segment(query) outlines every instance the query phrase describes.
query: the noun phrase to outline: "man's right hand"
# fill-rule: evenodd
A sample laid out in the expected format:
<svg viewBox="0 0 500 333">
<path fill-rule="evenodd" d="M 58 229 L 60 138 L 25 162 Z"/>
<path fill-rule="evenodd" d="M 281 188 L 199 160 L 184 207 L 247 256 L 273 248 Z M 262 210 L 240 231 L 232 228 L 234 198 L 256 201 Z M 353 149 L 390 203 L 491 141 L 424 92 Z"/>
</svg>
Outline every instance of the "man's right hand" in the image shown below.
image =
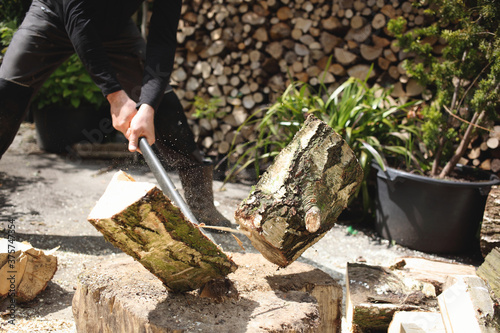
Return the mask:
<svg viewBox="0 0 500 333">
<path fill-rule="evenodd" d="M 126 135 L 129 128 L 131 122 L 133 118 L 137 113 L 136 104 L 133 100 L 129 98 L 125 91 L 121 90 L 110 94 L 106 96 L 111 106 L 110 111 L 112 119 L 112 123 L 114 128 L 119 131 Z"/>
</svg>

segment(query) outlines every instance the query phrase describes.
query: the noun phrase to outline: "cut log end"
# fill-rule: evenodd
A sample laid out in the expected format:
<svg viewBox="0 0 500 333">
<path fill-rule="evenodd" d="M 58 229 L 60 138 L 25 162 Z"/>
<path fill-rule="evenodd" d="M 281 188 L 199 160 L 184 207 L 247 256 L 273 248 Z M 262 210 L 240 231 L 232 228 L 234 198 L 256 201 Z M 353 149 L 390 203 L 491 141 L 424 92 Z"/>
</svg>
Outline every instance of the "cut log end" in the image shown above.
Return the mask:
<svg viewBox="0 0 500 333">
<path fill-rule="evenodd" d="M 0 300 L 8 297 L 13 298 L 18 302 L 27 302 L 32 300 L 47 287 L 48 282 L 52 279 L 57 270 L 57 257 L 53 254 L 56 249 L 46 252 L 42 250 L 34 248 L 28 243 L 22 243 L 5 239 L 0 239 L 0 248 L 6 251 L 0 253 L 0 285 Z M 15 250 L 15 252 L 7 252 L 8 249 Z"/>
<path fill-rule="evenodd" d="M 306 228 L 308 232 L 314 233 L 318 231 L 321 225 L 321 213 L 320 209 L 316 206 L 314 206 L 306 212 L 305 221 Z"/>
</svg>

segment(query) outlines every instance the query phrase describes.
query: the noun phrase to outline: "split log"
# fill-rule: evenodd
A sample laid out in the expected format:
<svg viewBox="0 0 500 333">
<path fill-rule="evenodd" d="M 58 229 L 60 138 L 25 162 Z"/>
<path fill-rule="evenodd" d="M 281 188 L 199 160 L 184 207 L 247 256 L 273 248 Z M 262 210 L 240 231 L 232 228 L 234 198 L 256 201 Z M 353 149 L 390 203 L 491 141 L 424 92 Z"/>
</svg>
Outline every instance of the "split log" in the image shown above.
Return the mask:
<svg viewBox="0 0 500 333">
<path fill-rule="evenodd" d="M 363 44 L 360 47 L 360 51 L 361 55 L 365 60 L 372 61 L 380 57 L 383 51 L 383 48 L 375 46 L 371 46 Z"/>
<path fill-rule="evenodd" d="M 196 289 L 201 287 L 211 280 L 222 278 L 237 268 L 233 261 L 196 226 L 184 217 L 179 208 L 173 205 L 167 197 L 154 184 L 142 182 L 135 182 L 132 177 L 120 170 L 114 176 L 104 193 L 88 217 L 89 222 L 104 235 L 105 239 L 138 261 L 160 279 L 170 290 L 182 292 Z"/>
<path fill-rule="evenodd" d="M 387 333 L 435 333 L 446 333 L 446 332 L 440 312 L 403 312 L 396 312 L 390 325 Z"/>
<path fill-rule="evenodd" d="M 488 285 L 478 276 L 462 276 L 452 278 L 453 281 L 449 283 L 450 285 L 438 298 L 439 305 L 445 327 L 447 332 L 473 332 L 492 333 L 499 332 L 500 328 L 500 323 L 495 322 L 495 311 L 489 291 Z"/>
<path fill-rule="evenodd" d="M 201 291 L 182 294 L 168 292 L 158 279 L 129 257 L 118 258 L 100 263 L 87 269 L 79 276 L 79 280 L 73 301 L 73 312 L 78 332 L 120 332 L 124 331 L 179 332 L 314 332 L 340 332 L 340 324 L 342 300 L 342 287 L 327 274 L 307 264 L 296 262 L 284 269 L 276 270 L 276 266 L 268 262 L 260 254 L 241 254 L 235 253 L 231 255 L 240 268 L 225 279 L 209 285 Z"/>
<path fill-rule="evenodd" d="M 235 219 L 243 231 L 248 233 L 253 245 L 270 261 L 282 267 L 289 265 L 307 249 L 321 238 L 332 228 L 340 214 L 347 205 L 349 199 L 359 186 L 362 180 L 362 170 L 353 152 L 341 137 L 323 122 L 310 115 L 304 125 L 291 141 L 279 154 L 247 198 L 240 205 L 235 213 Z"/>
<path fill-rule="evenodd" d="M 435 290 L 432 284 L 408 278 L 402 278 L 398 273 L 387 268 L 356 263 L 348 263 L 346 274 L 346 321 L 351 332 L 362 332 L 372 330 L 387 330 L 394 315 L 398 311 L 435 311 L 437 306 Z"/>
<path fill-rule="evenodd" d="M 34 248 L 28 243 L 22 243 L 7 239 L 0 239 L 0 282 L 0 300 L 8 297 L 18 302 L 27 302 L 32 300 L 45 289 L 48 283 L 53 277 L 57 269 L 57 257 L 54 255 L 55 249 L 45 252 L 42 250 Z"/>
<path fill-rule="evenodd" d="M 487 281 L 492 290 L 494 297 L 500 302 L 500 248 L 497 247 L 490 252 L 486 257 L 485 260 L 477 270 L 477 275 Z"/>
<path fill-rule="evenodd" d="M 347 72 L 350 77 L 354 77 L 359 79 L 362 80 L 366 79 L 369 74 L 369 78 L 372 78 L 376 76 L 376 74 L 375 70 L 371 70 L 370 66 L 368 65 L 363 64 L 359 64 L 353 66 L 347 70 Z"/>
<path fill-rule="evenodd" d="M 342 48 L 335 48 L 334 51 L 334 55 L 336 60 L 343 65 L 348 65 L 352 63 L 356 60 L 357 56 L 354 54 Z"/>
<path fill-rule="evenodd" d="M 487 198 L 486 203 L 480 234 L 480 245 L 481 251 L 484 257 L 486 257 L 490 251 L 496 247 L 500 247 L 500 186 L 492 186 Z"/>
<path fill-rule="evenodd" d="M 436 260 L 413 257 L 404 257 L 398 259 L 395 264 L 391 268 L 397 269 L 397 273 L 401 275 L 402 277 L 425 282 L 430 283 L 434 286 L 437 294 L 441 293 L 444 285 L 450 276 L 470 275 L 474 275 L 476 271 L 476 266 L 454 263 L 444 262 L 440 260 Z"/>
</svg>

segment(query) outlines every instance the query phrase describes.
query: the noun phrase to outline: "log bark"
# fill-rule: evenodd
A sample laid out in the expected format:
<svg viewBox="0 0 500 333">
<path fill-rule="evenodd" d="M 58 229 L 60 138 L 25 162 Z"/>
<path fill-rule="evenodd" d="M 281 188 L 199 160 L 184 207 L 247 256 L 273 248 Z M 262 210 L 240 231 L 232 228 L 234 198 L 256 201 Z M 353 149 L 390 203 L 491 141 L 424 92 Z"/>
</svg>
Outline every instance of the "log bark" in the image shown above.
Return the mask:
<svg viewBox="0 0 500 333">
<path fill-rule="evenodd" d="M 249 195 L 240 205 L 235 213 L 235 219 L 243 231 L 248 232 L 253 245 L 270 261 L 282 267 L 289 265 L 309 247 L 319 240 L 335 223 L 337 218 L 346 206 L 351 196 L 360 185 L 362 178 L 362 170 L 353 152 L 341 137 L 323 122 L 309 115 L 303 127 L 280 153 Z"/>
<path fill-rule="evenodd" d="M 79 276 L 79 280 L 73 301 L 73 311 L 77 332 L 253 332 L 340 332 L 340 324 L 342 300 L 342 287 L 327 274 L 307 264 L 296 262 L 284 269 L 276 270 L 276 266 L 270 263 L 258 254 L 242 254 L 235 253 L 230 254 L 240 269 L 199 292 L 194 291 L 183 294 L 168 292 L 158 279 L 136 262 L 126 256 L 116 258 L 88 268 Z"/>
<path fill-rule="evenodd" d="M 88 217 L 89 222 L 104 235 L 105 239 L 138 261 L 160 279 L 170 290 L 182 292 L 199 288 L 211 280 L 222 278 L 237 268 L 233 261 L 196 226 L 186 219 L 178 207 L 174 206 L 166 196 L 154 184 L 134 181 L 132 177 L 120 170 L 115 175 L 102 196 Z"/>
<path fill-rule="evenodd" d="M 492 290 L 494 296 L 497 300 L 497 303 L 500 302 L 500 248 L 497 247 L 490 252 L 486 257 L 485 260 L 477 270 L 477 275 L 487 281 Z"/>
<path fill-rule="evenodd" d="M 500 186 L 492 186 L 487 198 L 486 203 L 485 210 L 481 227 L 480 238 L 480 244 L 481 252 L 485 258 L 490 252 L 490 251 L 496 247 L 500 247 Z"/>
<path fill-rule="evenodd" d="M 0 300 L 7 298 L 15 299 L 16 302 L 27 302 L 32 300 L 45 289 L 48 283 L 53 277 L 57 270 L 57 257 L 53 254 L 56 249 L 52 250 L 46 252 L 42 250 L 34 248 L 28 243 L 22 243 L 7 239 L 0 239 L 0 248 L 2 251 L 0 254 L 0 282 Z"/>
</svg>

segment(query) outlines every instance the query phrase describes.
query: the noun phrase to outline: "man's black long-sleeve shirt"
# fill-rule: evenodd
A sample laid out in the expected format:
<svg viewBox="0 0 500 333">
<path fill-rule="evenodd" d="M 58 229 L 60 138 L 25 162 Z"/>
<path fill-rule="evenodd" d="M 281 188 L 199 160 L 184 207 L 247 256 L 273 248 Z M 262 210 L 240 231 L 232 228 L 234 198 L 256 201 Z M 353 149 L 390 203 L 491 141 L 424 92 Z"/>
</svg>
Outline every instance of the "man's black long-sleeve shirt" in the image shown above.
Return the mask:
<svg viewBox="0 0 500 333">
<path fill-rule="evenodd" d="M 101 89 L 104 96 L 122 89 L 116 77 L 102 44 L 102 42 L 112 40 L 128 22 L 131 16 L 137 11 L 143 0 L 43 0 L 47 3 L 51 4 L 60 18 L 73 45 L 75 50 L 87 69 L 92 75 L 96 83 Z M 160 102 L 169 80 L 173 65 L 176 45 L 176 34 L 181 10 L 182 0 L 156 0 L 153 4 L 153 9 L 147 42 L 146 61 L 139 104 L 149 104 L 156 110 Z"/>
</svg>

